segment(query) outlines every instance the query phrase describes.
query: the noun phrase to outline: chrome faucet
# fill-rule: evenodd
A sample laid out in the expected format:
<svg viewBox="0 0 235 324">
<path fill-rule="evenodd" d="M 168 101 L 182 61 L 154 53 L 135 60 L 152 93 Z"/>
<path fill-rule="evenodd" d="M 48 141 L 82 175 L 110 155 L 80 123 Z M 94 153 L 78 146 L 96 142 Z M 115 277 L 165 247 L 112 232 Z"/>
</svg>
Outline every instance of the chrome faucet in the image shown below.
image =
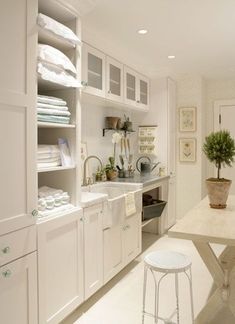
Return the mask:
<svg viewBox="0 0 235 324">
<path fill-rule="evenodd" d="M 86 172 L 86 166 L 89 159 L 94 158 L 98 160 L 100 164 L 101 169 L 101 171 L 103 167 L 102 162 L 97 156 L 93 155 L 89 156 L 85 159 L 84 164 L 83 179 L 83 186 L 87 186 L 88 184 Z"/>
</svg>

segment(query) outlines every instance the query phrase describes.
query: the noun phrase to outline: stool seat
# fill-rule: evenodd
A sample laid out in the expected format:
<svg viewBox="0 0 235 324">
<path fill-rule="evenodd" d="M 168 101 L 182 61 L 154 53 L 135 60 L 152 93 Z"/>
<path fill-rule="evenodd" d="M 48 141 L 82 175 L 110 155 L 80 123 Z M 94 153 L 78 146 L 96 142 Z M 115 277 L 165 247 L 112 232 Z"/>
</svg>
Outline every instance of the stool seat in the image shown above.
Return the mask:
<svg viewBox="0 0 235 324">
<path fill-rule="evenodd" d="M 179 253 L 174 251 L 170 251 L 158 250 L 160 251 L 155 251 L 150 253 L 146 256 L 144 260 L 146 265 L 152 268 L 156 271 L 166 273 L 176 273 L 185 271 L 190 268 L 191 264 L 191 261 L 189 257 L 181 253 Z"/>
</svg>

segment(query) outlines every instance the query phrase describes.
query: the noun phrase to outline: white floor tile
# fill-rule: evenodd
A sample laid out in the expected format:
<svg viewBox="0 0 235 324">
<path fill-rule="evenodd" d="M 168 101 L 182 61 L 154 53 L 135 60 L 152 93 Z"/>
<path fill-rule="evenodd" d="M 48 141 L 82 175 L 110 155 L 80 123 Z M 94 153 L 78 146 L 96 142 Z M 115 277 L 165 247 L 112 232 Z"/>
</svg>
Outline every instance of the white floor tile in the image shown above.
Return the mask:
<svg viewBox="0 0 235 324">
<path fill-rule="evenodd" d="M 189 255 L 192 259 L 193 287 L 195 316 L 197 315 L 205 303 L 212 284 L 212 279 L 204 264 L 193 245 L 190 241 L 169 238 L 166 236 L 160 238 L 151 234 L 144 234 L 143 247 L 144 252 L 133 262 L 122 271 L 105 286 L 100 290 L 65 320 L 60 324 L 141 324 L 142 297 L 143 281 L 143 259 L 146 254 L 153 250 L 160 249 L 168 249 L 178 251 Z M 173 276 L 167 276 L 162 285 L 160 307 L 160 315 L 164 317 L 169 316 L 175 307 L 175 302 L 174 283 Z M 191 319 L 188 282 L 185 276 L 181 274 L 180 279 L 180 324 L 191 324 Z M 147 300 L 146 304 L 148 312 L 153 310 L 153 302 L 154 298 L 153 285 L 153 279 L 149 276 L 147 288 Z M 211 324 L 235 324 L 230 313 L 221 312 Z M 145 324 L 154 324 L 153 319 L 146 316 Z M 215 251 L 219 253 L 223 247 L 214 245 Z M 159 321 L 159 324 L 163 322 Z"/>
</svg>

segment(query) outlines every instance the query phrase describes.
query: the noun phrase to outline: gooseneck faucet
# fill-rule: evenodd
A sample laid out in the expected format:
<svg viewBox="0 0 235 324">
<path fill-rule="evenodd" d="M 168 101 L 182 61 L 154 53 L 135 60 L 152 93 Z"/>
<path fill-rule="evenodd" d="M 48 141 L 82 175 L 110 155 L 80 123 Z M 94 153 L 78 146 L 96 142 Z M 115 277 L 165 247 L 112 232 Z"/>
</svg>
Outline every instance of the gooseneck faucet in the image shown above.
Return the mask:
<svg viewBox="0 0 235 324">
<path fill-rule="evenodd" d="M 88 160 L 92 159 L 93 158 L 98 160 L 100 164 L 101 169 L 101 171 L 103 167 L 102 162 L 98 157 L 94 155 L 91 155 L 87 157 L 84 162 L 83 178 L 83 186 L 87 186 L 88 184 L 86 172 L 86 168 Z"/>
</svg>

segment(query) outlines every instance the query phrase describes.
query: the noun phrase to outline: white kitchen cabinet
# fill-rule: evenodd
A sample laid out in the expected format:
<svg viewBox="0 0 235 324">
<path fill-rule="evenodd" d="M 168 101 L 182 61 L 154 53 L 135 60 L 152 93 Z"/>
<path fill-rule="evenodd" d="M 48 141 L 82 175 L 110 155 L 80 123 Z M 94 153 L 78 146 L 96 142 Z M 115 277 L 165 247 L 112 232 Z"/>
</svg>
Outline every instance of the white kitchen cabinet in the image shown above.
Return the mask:
<svg viewBox="0 0 235 324">
<path fill-rule="evenodd" d="M 149 79 L 145 77 L 133 70 L 126 66 L 124 68 L 124 101 L 125 103 L 134 107 L 137 109 L 146 110 L 146 112 L 149 108 Z"/>
<path fill-rule="evenodd" d="M 121 216 L 117 223 L 105 228 L 103 232 L 104 255 L 104 283 L 108 282 L 108 281 L 116 275 L 123 267 L 123 244 L 122 240 L 123 234 L 123 223 L 122 218 Z"/>
<path fill-rule="evenodd" d="M 105 62 L 106 58 L 105 54 L 89 45 L 84 43 L 82 47 L 82 83 L 84 87 L 83 91 L 90 94 L 105 98 L 106 93 L 105 88 L 105 75 L 106 77 L 105 70 L 106 64 Z"/>
<path fill-rule="evenodd" d="M 83 233 L 82 208 L 77 210 L 48 220 L 42 221 L 38 225 L 38 258 L 39 312 L 39 324 L 54 323 L 58 323 L 74 310 L 77 306 L 83 302 L 84 298 L 83 289 Z"/>
<path fill-rule="evenodd" d="M 5 46 L 1 46 L 0 61 L 1 74 L 0 75 L 0 142 L 1 148 L 0 171 L 0 204 L 1 208 L 0 219 L 0 235 L 31 225 L 35 223 L 36 209 L 37 205 L 36 200 L 36 165 L 35 160 L 36 144 L 36 120 L 34 108 L 36 95 L 36 73 L 32 73 L 36 68 L 36 50 L 37 34 L 35 28 L 35 24 L 37 13 L 37 1 L 33 0 L 18 0 L 20 1 L 9 0 L 1 4 L 0 19 L 1 42 Z M 14 22 L 14 24 L 9 24 L 9 22 Z"/>
<path fill-rule="evenodd" d="M 117 102 L 123 102 L 123 88 L 124 90 L 123 83 L 123 64 L 119 62 L 108 56 L 106 58 L 106 98 Z"/>
<path fill-rule="evenodd" d="M 127 218 L 126 219 L 123 226 L 123 248 L 124 266 L 131 262 L 141 251 L 141 213 L 135 213 L 135 214 Z"/>
<path fill-rule="evenodd" d="M 3 324 L 11 324 L 15 323 L 20 324 L 38 324 L 37 285 L 37 263 L 36 252 L 27 255 L 7 264 L 7 265 L 0 267 L 0 322 Z"/>
<path fill-rule="evenodd" d="M 102 204 L 98 204 L 84 209 L 84 216 L 83 214 L 84 222 L 84 265 L 85 273 L 84 271 L 85 293 L 85 299 L 89 298 L 93 294 L 103 285 L 103 223 L 102 219 L 103 215 L 102 210 Z"/>
</svg>

